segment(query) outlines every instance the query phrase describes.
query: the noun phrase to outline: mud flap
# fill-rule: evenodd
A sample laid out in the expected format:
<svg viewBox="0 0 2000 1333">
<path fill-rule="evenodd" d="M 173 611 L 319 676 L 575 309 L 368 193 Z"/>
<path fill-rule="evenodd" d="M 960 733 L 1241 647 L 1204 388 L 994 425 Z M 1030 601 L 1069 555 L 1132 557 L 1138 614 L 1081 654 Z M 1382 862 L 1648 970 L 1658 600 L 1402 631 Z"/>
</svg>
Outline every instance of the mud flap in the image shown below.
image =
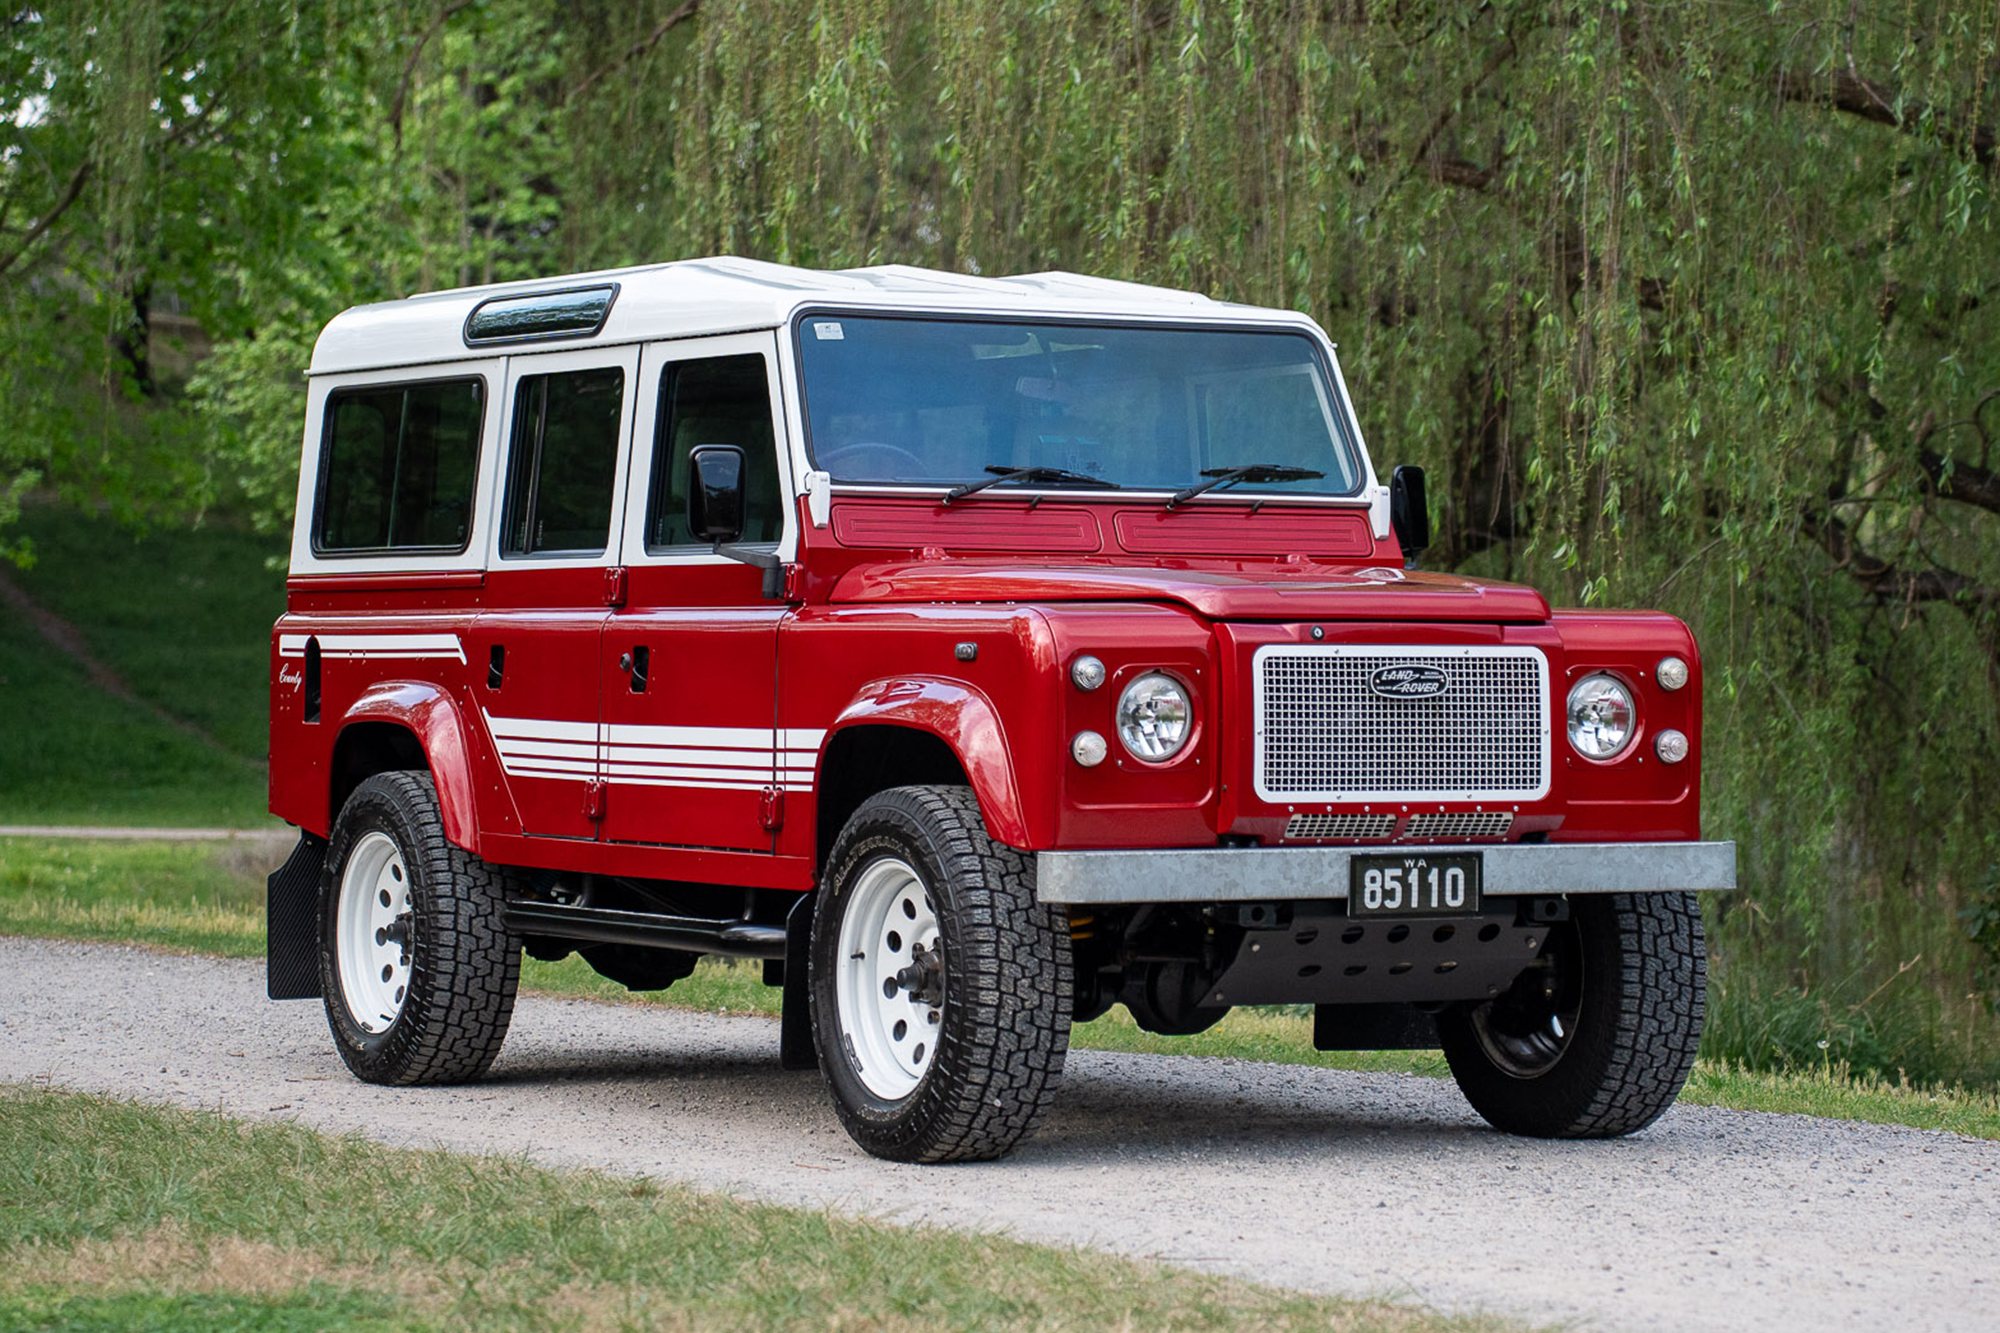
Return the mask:
<svg viewBox="0 0 2000 1333">
<path fill-rule="evenodd" d="M 328 844 L 325 840 L 302 830 L 299 841 L 284 864 L 267 877 L 267 994 L 273 1000 L 319 998 L 321 993 L 318 953 L 319 895 L 323 864 Z"/>
<path fill-rule="evenodd" d="M 815 893 L 802 894 L 789 913 L 786 925 L 786 956 L 784 960 L 780 1041 L 780 1062 L 783 1069 L 790 1071 L 812 1070 L 818 1067 L 810 1010 L 809 966 L 810 942 Z"/>
</svg>

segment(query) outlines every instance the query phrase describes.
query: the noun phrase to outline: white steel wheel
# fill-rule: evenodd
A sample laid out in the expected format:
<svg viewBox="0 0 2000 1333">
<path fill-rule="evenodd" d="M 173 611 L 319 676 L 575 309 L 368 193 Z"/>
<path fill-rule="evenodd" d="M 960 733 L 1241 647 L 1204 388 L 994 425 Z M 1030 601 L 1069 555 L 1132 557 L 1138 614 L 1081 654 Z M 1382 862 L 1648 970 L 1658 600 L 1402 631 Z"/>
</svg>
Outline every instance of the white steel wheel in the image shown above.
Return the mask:
<svg viewBox="0 0 2000 1333">
<path fill-rule="evenodd" d="M 936 1055 L 944 1001 L 943 959 L 934 905 L 919 874 L 904 860 L 886 855 L 869 864 L 858 877 L 841 920 L 836 995 L 840 1030 L 853 1059 L 855 1073 L 870 1092 L 888 1102 L 898 1101 L 916 1090 Z"/>
<path fill-rule="evenodd" d="M 409 874 L 402 854 L 393 839 L 380 831 L 370 831 L 358 840 L 348 858 L 341 879 L 335 926 L 335 953 L 343 1001 L 356 1024 L 370 1034 L 385 1032 L 402 1012 L 409 986 L 411 910 Z"/>
</svg>

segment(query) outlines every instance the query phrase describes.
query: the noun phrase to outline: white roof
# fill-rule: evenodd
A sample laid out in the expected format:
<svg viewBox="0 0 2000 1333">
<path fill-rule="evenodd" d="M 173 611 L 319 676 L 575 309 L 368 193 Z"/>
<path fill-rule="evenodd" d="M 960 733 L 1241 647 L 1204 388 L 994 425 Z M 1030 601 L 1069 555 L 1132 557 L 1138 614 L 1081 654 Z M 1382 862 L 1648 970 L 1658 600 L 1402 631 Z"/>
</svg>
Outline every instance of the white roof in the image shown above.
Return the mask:
<svg viewBox="0 0 2000 1333">
<path fill-rule="evenodd" d="M 510 351 L 551 350 L 781 327 L 801 308 L 823 305 L 968 313 L 1274 322 L 1317 329 L 1308 317 L 1291 312 L 1217 302 L 1196 293 L 1057 271 L 993 278 L 893 265 L 823 272 L 733 257 L 717 257 L 445 291 L 348 309 L 330 321 L 317 340 L 309 372 L 318 375 L 503 355 Z M 477 304 L 496 295 L 523 295 L 612 281 L 620 288 L 603 330 L 592 338 L 468 347 L 462 338 L 466 320 Z"/>
</svg>

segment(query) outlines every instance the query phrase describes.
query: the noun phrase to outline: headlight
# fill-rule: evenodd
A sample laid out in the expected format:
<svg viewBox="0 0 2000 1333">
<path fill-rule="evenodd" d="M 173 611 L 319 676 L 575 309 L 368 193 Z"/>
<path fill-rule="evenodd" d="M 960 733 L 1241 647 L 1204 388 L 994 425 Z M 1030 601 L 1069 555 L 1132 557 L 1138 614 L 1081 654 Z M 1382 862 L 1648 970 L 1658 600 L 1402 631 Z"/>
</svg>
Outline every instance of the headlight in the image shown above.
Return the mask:
<svg viewBox="0 0 2000 1333">
<path fill-rule="evenodd" d="M 1680 657 L 1671 655 L 1661 659 L 1655 669 L 1656 679 L 1661 688 L 1670 691 L 1678 690 L 1687 684 L 1689 677 L 1689 670 L 1687 662 Z"/>
<path fill-rule="evenodd" d="M 1183 748 L 1191 732 L 1192 710 L 1188 695 L 1179 682 L 1164 674 L 1154 672 L 1140 676 L 1125 688 L 1117 705 L 1116 720 L 1119 737 L 1129 752 L 1142 761 L 1160 763 L 1170 759 Z"/>
<path fill-rule="evenodd" d="M 1670 728 L 1661 731 L 1655 739 L 1655 748 L 1657 756 L 1664 762 L 1670 764 L 1678 763 L 1687 758 L 1691 747 L 1688 737 L 1680 731 Z"/>
<path fill-rule="evenodd" d="M 1571 744 L 1579 753 L 1596 760 L 1610 759 L 1624 750 L 1634 734 L 1635 711 L 1631 694 L 1623 684 L 1609 675 L 1592 674 L 1578 681 L 1570 690 L 1567 701 L 1568 734 Z"/>
</svg>

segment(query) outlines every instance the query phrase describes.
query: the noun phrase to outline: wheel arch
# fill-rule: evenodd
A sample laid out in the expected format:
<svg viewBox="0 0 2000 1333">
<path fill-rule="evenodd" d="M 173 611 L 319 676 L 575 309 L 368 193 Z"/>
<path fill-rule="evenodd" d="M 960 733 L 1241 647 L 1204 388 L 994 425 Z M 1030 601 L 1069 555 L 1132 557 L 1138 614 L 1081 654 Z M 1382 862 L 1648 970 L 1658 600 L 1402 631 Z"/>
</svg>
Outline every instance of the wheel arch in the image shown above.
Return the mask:
<svg viewBox="0 0 2000 1333">
<path fill-rule="evenodd" d="M 997 841 L 1022 850 L 1034 844 L 999 713 L 983 693 L 963 681 L 908 676 L 875 681 L 864 687 L 836 719 L 821 753 L 817 782 L 816 860 L 822 866 L 835 838 L 855 809 L 873 793 L 899 786 L 922 784 L 971 786 L 990 835 Z"/>
<path fill-rule="evenodd" d="M 329 766 L 329 829 L 349 796 L 366 779 L 383 771 L 428 771 L 434 781 L 445 836 L 452 844 L 477 855 L 479 822 L 467 731 L 456 705 L 442 688 L 426 682 L 384 682 L 365 691 L 343 717 Z"/>
</svg>

